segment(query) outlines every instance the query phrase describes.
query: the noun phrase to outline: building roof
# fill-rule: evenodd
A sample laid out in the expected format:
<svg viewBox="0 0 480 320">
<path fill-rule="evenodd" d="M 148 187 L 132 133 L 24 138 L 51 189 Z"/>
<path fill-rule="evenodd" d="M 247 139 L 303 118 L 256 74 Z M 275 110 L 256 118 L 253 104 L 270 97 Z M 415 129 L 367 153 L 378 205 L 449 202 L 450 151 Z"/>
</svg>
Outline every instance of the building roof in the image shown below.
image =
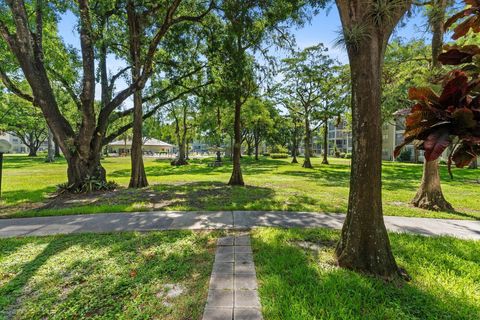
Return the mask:
<svg viewBox="0 0 480 320">
<path fill-rule="evenodd" d="M 153 139 L 148 139 L 144 141 L 143 146 L 155 146 L 168 147 L 172 147 L 174 146 L 170 144 L 160 140 L 152 138 Z M 124 140 L 117 140 L 110 143 L 108 144 L 111 146 L 123 146 L 128 145 L 126 146 L 131 146 L 132 142 L 131 140 L 127 140 L 126 142 L 126 144 Z"/>
</svg>

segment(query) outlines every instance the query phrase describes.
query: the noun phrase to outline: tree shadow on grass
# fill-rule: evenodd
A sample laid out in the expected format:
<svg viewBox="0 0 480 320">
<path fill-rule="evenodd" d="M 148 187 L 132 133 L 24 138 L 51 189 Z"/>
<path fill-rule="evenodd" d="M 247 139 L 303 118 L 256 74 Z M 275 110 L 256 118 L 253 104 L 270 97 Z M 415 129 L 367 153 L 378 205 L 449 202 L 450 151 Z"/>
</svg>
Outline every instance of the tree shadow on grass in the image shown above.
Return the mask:
<svg viewBox="0 0 480 320">
<path fill-rule="evenodd" d="M 413 282 L 404 284 L 386 283 L 378 279 L 337 268 L 327 257 L 332 257 L 333 247 L 329 247 L 328 242 L 333 243 L 338 239 L 338 233 L 329 232 L 324 240 L 314 236 L 310 236 L 310 241 L 314 241 L 326 249 L 318 254 L 290 243 L 295 239 L 304 240 L 309 231 L 289 230 L 287 236 L 277 233 L 269 234 L 265 237 L 254 237 L 254 255 L 264 318 L 268 320 L 273 319 L 296 320 L 319 319 L 462 319 L 477 319 L 480 314 L 480 306 L 453 294 L 442 288 L 435 288 L 429 292 L 420 285 Z M 406 259 L 415 251 L 415 247 L 407 250 L 397 250 L 394 254 Z M 426 252 L 426 256 L 432 256 L 432 251 Z M 426 262 L 417 255 L 415 259 Z M 414 265 L 411 260 L 406 267 Z M 402 246 L 394 241 L 393 245 Z M 424 265 L 415 267 L 429 268 Z"/>
<path fill-rule="evenodd" d="M 7 154 L 4 157 L 3 169 L 15 169 L 28 168 L 34 165 L 60 166 L 64 166 L 66 162 L 64 158 L 60 158 L 55 161 L 56 162 L 48 163 L 45 162 L 45 157 L 41 155 L 34 157 L 29 157 L 25 155 L 17 156 L 12 156 Z"/>
<path fill-rule="evenodd" d="M 74 235 L 51 237 L 16 239 L 6 239 L 0 247 L 16 247 L 16 242 L 45 245 L 33 259 L 24 261 L 19 272 L 0 287 L 0 317 L 13 318 L 48 318 L 55 314 L 65 319 L 94 317 L 117 318 L 119 314 L 131 319 L 140 318 L 162 318 L 170 314 L 175 318 L 195 319 L 200 317 L 204 305 L 213 258 L 214 243 L 210 241 L 208 234 L 195 234 L 189 231 L 170 231 L 159 233 L 129 233 L 94 235 Z M 188 296 L 170 302 L 173 307 L 163 304 L 162 284 L 177 283 L 186 286 L 184 292 Z M 88 256 L 90 251 L 94 257 Z"/>
<path fill-rule="evenodd" d="M 211 167 L 207 165 L 215 160 L 209 159 L 193 160 L 189 162 L 191 164 L 184 166 L 171 166 L 169 160 L 158 160 L 154 162 L 162 165 L 146 165 L 145 170 L 147 177 L 160 176 L 183 175 L 200 175 L 223 174 L 228 174 L 232 172 L 232 165 L 230 161 L 224 160 L 223 165 L 219 167 Z M 283 161 L 275 160 L 262 160 L 256 161 L 244 158 L 242 161 L 242 172 L 247 175 L 252 174 L 258 174 L 270 172 L 282 165 L 287 164 Z M 130 177 L 130 169 L 120 169 L 108 173 L 108 176 L 113 178 L 120 177 Z"/>
<path fill-rule="evenodd" d="M 106 206 L 110 205 L 119 206 L 123 205 L 127 207 L 133 204 L 138 203 L 142 204 L 144 209 L 159 210 L 234 210 L 252 208 L 267 208 L 276 206 L 274 189 L 253 186 L 237 187 L 233 187 L 222 183 L 214 182 L 196 182 L 194 183 L 170 184 L 160 184 L 142 189 L 121 189 L 111 192 L 99 192 L 83 195 L 69 195 L 61 196 L 51 200 L 51 201 L 38 209 L 41 210 L 63 209 L 68 208 L 86 206 Z"/>
</svg>

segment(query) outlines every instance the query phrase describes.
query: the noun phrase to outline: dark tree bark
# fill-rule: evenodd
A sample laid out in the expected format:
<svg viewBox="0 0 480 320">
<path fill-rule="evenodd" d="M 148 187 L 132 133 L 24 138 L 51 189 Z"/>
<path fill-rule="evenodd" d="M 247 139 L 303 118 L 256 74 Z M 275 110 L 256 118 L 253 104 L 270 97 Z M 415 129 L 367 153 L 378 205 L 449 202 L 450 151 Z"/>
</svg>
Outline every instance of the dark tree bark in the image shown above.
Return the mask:
<svg viewBox="0 0 480 320">
<path fill-rule="evenodd" d="M 328 121 L 326 118 L 324 121 L 323 136 L 324 134 L 323 149 L 323 157 L 322 164 L 329 164 L 328 159 Z"/>
<path fill-rule="evenodd" d="M 231 177 L 228 184 L 230 185 L 245 186 L 241 169 L 241 165 L 240 161 L 241 157 L 241 146 L 242 142 L 241 125 L 241 110 L 242 104 L 241 99 L 237 96 L 235 103 L 234 128 L 233 160 L 233 169 Z"/>
<path fill-rule="evenodd" d="M 305 128 L 304 147 L 305 151 L 304 152 L 304 161 L 302 167 L 307 168 L 313 168 L 310 157 L 311 157 L 311 132 L 309 119 L 308 115 L 305 115 Z"/>
<path fill-rule="evenodd" d="M 58 143 L 55 138 L 54 141 L 54 154 L 55 158 L 60 158 L 61 154 L 60 156 L 60 148 Z"/>
<path fill-rule="evenodd" d="M 452 206 L 445 198 L 442 191 L 439 173 L 438 161 L 426 162 L 425 160 L 422 181 L 414 199 L 411 202 L 413 206 L 424 209 L 439 211 L 449 211 L 454 210 Z M 438 58 L 442 50 L 443 45 L 444 23 L 447 4 L 447 0 L 435 0 L 432 6 L 432 14 L 430 18 L 430 23 L 432 31 L 432 70 L 438 70 L 442 65 Z"/>
<path fill-rule="evenodd" d="M 452 205 L 445 199 L 441 189 L 438 160 L 427 162 L 425 159 L 422 181 L 416 195 L 411 203 L 416 207 L 429 210 L 438 211 L 453 211 Z"/>
<path fill-rule="evenodd" d="M 387 43 L 393 29 L 410 5 L 407 1 L 403 3 L 392 2 L 392 8 L 388 12 L 389 18 L 378 22 L 373 17 L 374 1 L 337 0 L 336 3 L 340 13 L 344 34 L 350 33 L 352 29 L 361 24 L 365 34 L 354 42 L 348 42 L 349 36 L 346 43 L 350 64 L 352 84 L 352 114 L 353 148 L 351 171 L 349 201 L 346 219 L 341 232 L 341 237 L 336 249 L 336 255 L 339 266 L 361 272 L 376 275 L 389 280 L 399 275 L 399 269 L 393 256 L 383 218 L 381 190 L 381 148 L 382 144 L 381 123 L 381 78 L 384 56 Z"/>
<path fill-rule="evenodd" d="M 140 88 L 134 92 L 133 132 L 131 151 L 131 176 L 129 186 L 129 188 L 142 188 L 148 186 L 148 183 L 144 167 L 143 158 L 142 141 L 143 143 L 143 110 L 142 91 Z M 140 23 L 140 18 L 136 11 L 134 2 L 130 0 L 127 4 L 127 12 L 129 32 L 130 57 L 132 65 L 132 78 L 134 82 L 139 81 L 141 74 L 141 63 L 140 59 L 141 51 L 141 47 L 142 27 Z"/>
</svg>

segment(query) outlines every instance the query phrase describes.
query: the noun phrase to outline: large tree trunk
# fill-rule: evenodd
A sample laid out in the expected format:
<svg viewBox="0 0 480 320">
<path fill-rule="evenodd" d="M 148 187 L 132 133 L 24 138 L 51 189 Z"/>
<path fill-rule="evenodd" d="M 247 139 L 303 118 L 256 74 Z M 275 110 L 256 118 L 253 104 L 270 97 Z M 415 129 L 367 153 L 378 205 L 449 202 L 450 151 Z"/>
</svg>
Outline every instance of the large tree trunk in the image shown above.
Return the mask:
<svg viewBox="0 0 480 320">
<path fill-rule="evenodd" d="M 181 138 L 178 145 L 179 149 L 179 153 L 178 157 L 171 162 L 171 164 L 176 166 L 187 165 L 188 163 L 186 159 L 186 142 L 184 138 L 183 139 Z"/>
<path fill-rule="evenodd" d="M 416 207 L 429 210 L 440 211 L 453 211 L 452 205 L 444 198 L 441 187 L 440 180 L 438 160 L 432 161 L 426 161 L 425 159 L 422 181 L 420 186 L 415 197 L 411 203 Z"/>
<path fill-rule="evenodd" d="M 309 120 L 307 116 L 305 118 L 305 130 L 304 147 L 305 151 L 304 152 L 304 161 L 302 167 L 307 168 L 313 168 L 310 157 L 311 157 L 311 133 Z"/>
<path fill-rule="evenodd" d="M 231 185 L 245 186 L 241 169 L 241 165 L 240 161 L 241 157 L 241 146 L 242 142 L 241 129 L 241 108 L 242 104 L 239 97 L 235 102 L 234 130 L 233 160 L 233 169 L 231 177 L 228 184 Z"/>
<path fill-rule="evenodd" d="M 415 197 L 411 203 L 416 207 L 424 209 L 439 211 L 449 211 L 453 210 L 451 204 L 446 201 L 442 192 L 439 173 L 438 161 L 426 162 L 425 160 L 422 181 Z M 447 4 L 447 0 L 435 0 L 432 9 L 432 15 L 430 18 L 430 22 L 432 30 L 432 69 L 437 70 L 441 67 L 441 63 L 438 59 L 438 57 L 442 51 L 444 28 L 445 13 Z"/>
<path fill-rule="evenodd" d="M 325 120 L 324 125 L 324 132 L 323 151 L 323 157 L 322 164 L 329 164 L 328 159 L 328 122 L 329 121 Z"/>
<path fill-rule="evenodd" d="M 91 156 L 85 159 L 77 154 L 66 157 L 67 162 L 68 166 L 67 169 L 68 185 L 70 190 L 76 192 L 83 191 L 87 191 L 81 189 L 85 187 L 86 182 L 90 181 L 101 182 L 106 182 L 106 174 L 105 169 L 101 166 L 99 152 L 92 152 Z"/>
<path fill-rule="evenodd" d="M 255 160 L 257 160 L 258 162 L 259 158 L 259 144 L 260 142 L 255 141 Z"/>
<path fill-rule="evenodd" d="M 134 118 L 133 133 L 131 151 L 131 168 L 132 168 L 130 181 L 129 188 L 142 188 L 148 186 L 148 183 L 144 167 L 143 157 L 142 142 L 142 126 L 143 118 L 142 105 L 141 90 L 139 90 L 134 93 Z"/>
<path fill-rule="evenodd" d="M 133 128 L 132 129 L 133 133 L 131 151 L 131 176 L 129 186 L 129 188 L 140 188 L 148 186 L 148 183 L 144 167 L 143 158 L 142 142 L 143 138 L 142 125 L 143 127 L 142 90 L 140 88 L 134 92 Z M 133 81 L 137 81 L 140 78 L 141 68 L 140 54 L 141 50 L 141 36 L 142 32 L 139 20 L 140 18 L 136 12 L 133 1 L 129 1 L 127 5 L 129 31 L 130 49 L 130 56 L 132 60 L 132 77 Z"/>
<path fill-rule="evenodd" d="M 392 279 L 400 273 L 393 256 L 383 218 L 381 188 L 382 135 L 381 128 L 381 78 L 384 55 L 388 39 L 395 26 L 408 8 L 409 4 L 392 4 L 392 10 L 388 13 L 389 18 L 379 24 L 372 19 L 373 1 L 336 0 L 341 17 L 344 33 L 350 32 L 355 26 L 362 25 L 365 31 L 363 38 L 351 43 L 347 43 L 347 49 L 350 63 L 352 86 L 352 118 L 353 146 L 348 211 L 341 233 L 341 237 L 336 249 L 336 255 L 339 266 L 361 272 L 376 275 L 386 279 Z"/>
</svg>

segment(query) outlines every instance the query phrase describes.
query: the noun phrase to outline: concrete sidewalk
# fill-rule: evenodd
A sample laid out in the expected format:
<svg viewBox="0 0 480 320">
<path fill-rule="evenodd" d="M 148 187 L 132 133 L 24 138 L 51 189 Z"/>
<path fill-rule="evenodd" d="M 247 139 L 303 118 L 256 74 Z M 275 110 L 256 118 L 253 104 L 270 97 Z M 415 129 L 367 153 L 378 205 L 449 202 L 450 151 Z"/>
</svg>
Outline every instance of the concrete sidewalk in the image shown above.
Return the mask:
<svg viewBox="0 0 480 320">
<path fill-rule="evenodd" d="M 274 227 L 293 227 L 308 228 L 319 227 L 341 229 L 345 215 L 308 212 L 251 211 L 175 212 L 170 211 L 158 212 L 118 213 L 62 216 L 12 219 L 0 219 L 0 237 L 33 236 L 94 232 L 167 230 L 190 229 L 194 230 L 207 229 L 224 229 L 239 230 L 265 226 Z M 396 232 L 405 232 L 431 236 L 446 235 L 466 239 L 480 239 L 480 221 L 455 220 L 418 218 L 385 216 L 385 223 L 388 230 Z"/>
</svg>

